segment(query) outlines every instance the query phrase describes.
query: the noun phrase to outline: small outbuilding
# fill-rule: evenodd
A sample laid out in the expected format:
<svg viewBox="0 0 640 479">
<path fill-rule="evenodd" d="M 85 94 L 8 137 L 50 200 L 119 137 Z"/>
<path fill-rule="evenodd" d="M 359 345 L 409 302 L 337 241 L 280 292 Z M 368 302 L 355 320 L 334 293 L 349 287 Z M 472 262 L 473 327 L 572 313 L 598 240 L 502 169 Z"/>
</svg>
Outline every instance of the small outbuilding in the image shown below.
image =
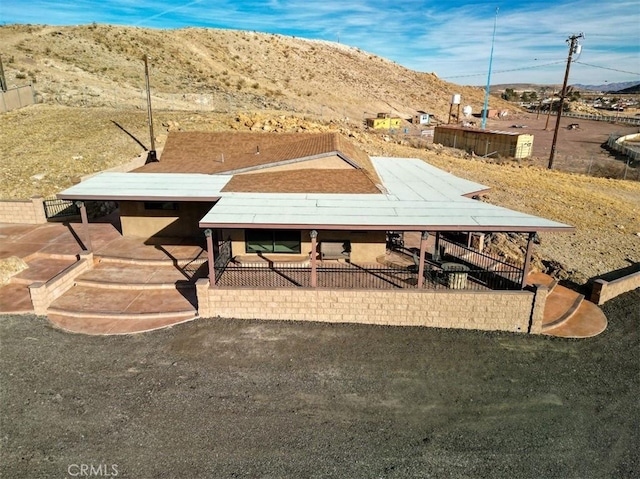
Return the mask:
<svg viewBox="0 0 640 479">
<path fill-rule="evenodd" d="M 376 118 L 366 118 L 366 125 L 371 128 L 376 129 L 385 129 L 400 128 L 402 119 L 398 117 L 393 117 L 388 113 L 378 113 Z"/>
<path fill-rule="evenodd" d="M 446 146 L 461 149 L 482 156 L 494 156 L 511 157 L 519 159 L 531 157 L 532 153 L 534 135 L 505 131 L 485 130 L 447 125 L 436 127 L 434 133 L 434 142 Z"/>
<path fill-rule="evenodd" d="M 412 118 L 412 122 L 413 124 L 422 125 L 428 125 L 430 122 L 430 114 L 423 111 L 418 111 Z"/>
</svg>

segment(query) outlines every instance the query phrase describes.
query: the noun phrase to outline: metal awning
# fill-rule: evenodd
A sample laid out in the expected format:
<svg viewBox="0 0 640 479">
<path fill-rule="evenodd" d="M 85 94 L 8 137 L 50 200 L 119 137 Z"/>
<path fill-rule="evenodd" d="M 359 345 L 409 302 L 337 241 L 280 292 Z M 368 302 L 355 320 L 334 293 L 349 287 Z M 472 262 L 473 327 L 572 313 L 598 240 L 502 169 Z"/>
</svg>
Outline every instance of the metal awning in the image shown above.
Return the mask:
<svg viewBox="0 0 640 479">
<path fill-rule="evenodd" d="M 304 229 L 442 231 L 498 231 L 521 232 L 550 231 L 574 231 L 572 226 L 475 200 L 466 197 L 489 189 L 484 185 L 460 178 L 432 166 L 418 159 L 373 157 L 372 161 L 383 183 L 386 194 L 254 193 L 221 192 L 232 175 L 222 175 L 166 173 L 104 173 L 97 175 L 58 194 L 58 198 L 74 200 L 149 201 L 218 201 L 199 223 L 201 228 L 265 228 Z"/>
<path fill-rule="evenodd" d="M 186 174 L 174 173 L 170 174 L 158 173 L 123 173 L 105 172 L 92 177 L 57 194 L 58 198 L 70 200 L 135 201 L 214 201 L 220 198 L 220 191 L 232 177 L 230 175 Z"/>
</svg>

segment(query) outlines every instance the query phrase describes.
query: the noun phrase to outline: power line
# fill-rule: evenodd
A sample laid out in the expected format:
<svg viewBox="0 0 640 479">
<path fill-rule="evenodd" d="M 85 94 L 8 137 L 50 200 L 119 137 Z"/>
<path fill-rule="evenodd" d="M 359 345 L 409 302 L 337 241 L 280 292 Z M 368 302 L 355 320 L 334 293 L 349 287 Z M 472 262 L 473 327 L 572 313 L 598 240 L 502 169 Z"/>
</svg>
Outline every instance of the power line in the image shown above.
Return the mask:
<svg viewBox="0 0 640 479">
<path fill-rule="evenodd" d="M 516 68 L 512 69 L 495 71 L 494 73 L 507 73 L 509 72 L 525 70 L 539 68 L 543 67 L 557 64 L 564 63 L 564 60 L 557 61 L 538 65 L 532 65 L 532 66 Z M 470 77 L 479 76 L 484 76 L 486 73 L 476 73 L 472 74 L 451 76 L 442 77 L 442 79 L 450 79 Z"/>
<path fill-rule="evenodd" d="M 590 64 L 578 61 L 573 62 L 576 63 L 583 65 L 601 69 L 607 70 L 624 73 L 640 76 L 640 73 L 636 72 L 625 71 L 623 70 L 606 67 Z"/>
</svg>

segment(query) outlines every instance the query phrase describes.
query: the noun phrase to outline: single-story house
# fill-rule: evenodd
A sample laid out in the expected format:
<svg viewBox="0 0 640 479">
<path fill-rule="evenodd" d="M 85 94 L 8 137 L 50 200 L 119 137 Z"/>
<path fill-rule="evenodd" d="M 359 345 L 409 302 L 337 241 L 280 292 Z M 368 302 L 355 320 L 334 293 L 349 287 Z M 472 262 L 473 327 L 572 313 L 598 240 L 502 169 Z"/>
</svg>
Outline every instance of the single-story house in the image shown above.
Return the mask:
<svg viewBox="0 0 640 479">
<path fill-rule="evenodd" d="M 346 290 L 368 288 L 426 288 L 521 291 L 525 287 L 535 233 L 573 231 L 572 226 L 472 199 L 487 190 L 486 186 L 455 176 L 414 158 L 370 157 L 339 133 L 248 133 L 171 132 L 160 159 L 128 173 L 101 173 L 58 194 L 59 198 L 78 201 L 118 201 L 123 235 L 150 238 L 156 244 L 164 238 L 191 237 L 196 241 L 206 238 L 210 292 L 198 297 L 205 314 L 296 319 L 304 314 L 322 320 L 332 317 L 323 295 L 305 296 L 302 302 L 316 301 L 316 315 L 297 306 L 288 314 L 292 296 L 277 296 L 272 288 L 292 287 L 309 292 L 311 288 L 329 288 L 336 299 Z M 464 316 L 484 314 L 487 324 L 477 326 L 475 316 L 468 321 L 470 326 L 523 331 L 533 315 L 532 293 L 521 292 L 524 296 L 503 295 L 499 301 L 481 296 L 460 297 L 458 307 L 470 307 L 471 301 L 485 301 Z M 508 264 L 486 255 L 472 243 L 472 236 L 495 232 L 525 234 L 529 241 L 519 265 Z M 398 233 L 417 232 L 418 240 L 414 248 L 404 248 L 402 253 L 413 260 L 413 268 L 392 268 L 389 261 L 389 237 Z M 395 324 L 400 310 L 408 317 L 404 324 L 449 324 L 430 317 L 415 323 L 405 303 L 388 312 L 389 324 Z M 242 312 L 236 309 L 205 309 L 211 305 L 238 304 L 248 301 L 246 294 L 233 288 L 253 288 L 252 301 L 264 301 Z M 517 325 L 506 315 L 493 312 L 503 304 L 519 308 Z M 431 306 L 419 306 L 422 315 L 436 315 Z M 387 296 L 378 298 L 382 309 L 392 304 Z M 337 320 L 358 317 L 353 310 Z"/>
<path fill-rule="evenodd" d="M 355 262 L 374 262 L 385 253 L 387 231 L 535 232 L 539 231 L 570 230 L 569 226 L 471 199 L 488 187 L 450 175 L 418 159 L 370 157 L 338 133 L 296 134 L 176 132 L 170 134 L 160 161 L 149 163 L 129 173 L 103 173 L 59 193 L 60 198 L 74 200 L 106 200 L 119 202 L 123 235 L 151 237 L 201 236 L 204 229 L 223 230 L 222 236 L 232 239 L 232 256 L 268 254 L 309 255 L 311 229 L 319 231 L 318 242 L 344 244 L 343 253 Z"/>
</svg>

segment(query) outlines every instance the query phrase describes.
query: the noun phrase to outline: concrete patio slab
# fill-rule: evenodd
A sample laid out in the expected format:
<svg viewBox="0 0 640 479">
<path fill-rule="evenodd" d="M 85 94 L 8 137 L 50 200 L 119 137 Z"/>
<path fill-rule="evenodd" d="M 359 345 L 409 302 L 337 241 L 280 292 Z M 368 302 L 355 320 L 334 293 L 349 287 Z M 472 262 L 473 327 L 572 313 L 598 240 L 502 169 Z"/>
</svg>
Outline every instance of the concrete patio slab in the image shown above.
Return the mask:
<svg viewBox="0 0 640 479">
<path fill-rule="evenodd" d="M 33 308 L 28 286 L 21 284 L 8 284 L 6 285 L 0 286 L 0 314 L 16 314 L 31 313 L 33 312 Z"/>
</svg>

